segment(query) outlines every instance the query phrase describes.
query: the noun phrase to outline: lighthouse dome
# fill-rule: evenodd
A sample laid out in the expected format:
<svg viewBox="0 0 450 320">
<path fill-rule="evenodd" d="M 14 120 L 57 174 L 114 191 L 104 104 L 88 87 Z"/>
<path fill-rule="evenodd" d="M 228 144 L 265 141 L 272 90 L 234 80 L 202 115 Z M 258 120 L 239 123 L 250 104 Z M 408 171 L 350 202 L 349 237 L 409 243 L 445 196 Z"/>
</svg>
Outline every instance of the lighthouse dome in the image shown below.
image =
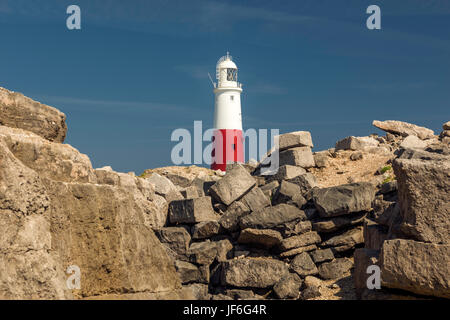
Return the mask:
<svg viewBox="0 0 450 320">
<path fill-rule="evenodd" d="M 231 59 L 226 59 L 218 63 L 217 67 L 220 69 L 237 69 L 237 67 L 235 63 Z"/>
</svg>

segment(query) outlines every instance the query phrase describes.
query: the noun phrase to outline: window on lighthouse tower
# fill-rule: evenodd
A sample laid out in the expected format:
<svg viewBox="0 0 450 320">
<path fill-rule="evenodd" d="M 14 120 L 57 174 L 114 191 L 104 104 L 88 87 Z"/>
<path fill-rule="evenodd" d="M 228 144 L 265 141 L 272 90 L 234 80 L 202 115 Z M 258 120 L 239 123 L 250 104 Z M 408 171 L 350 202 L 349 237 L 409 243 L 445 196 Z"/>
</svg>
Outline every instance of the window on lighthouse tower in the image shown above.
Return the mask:
<svg viewBox="0 0 450 320">
<path fill-rule="evenodd" d="M 237 81 L 237 69 L 234 69 L 231 68 L 227 69 L 227 81 Z"/>
</svg>

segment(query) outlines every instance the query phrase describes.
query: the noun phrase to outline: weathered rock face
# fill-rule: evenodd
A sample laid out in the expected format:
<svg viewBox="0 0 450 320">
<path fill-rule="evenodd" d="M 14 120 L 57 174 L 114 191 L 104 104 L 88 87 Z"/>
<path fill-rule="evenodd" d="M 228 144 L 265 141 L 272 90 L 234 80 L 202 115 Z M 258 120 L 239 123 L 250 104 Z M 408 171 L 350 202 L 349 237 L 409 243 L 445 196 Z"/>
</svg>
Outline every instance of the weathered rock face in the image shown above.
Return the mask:
<svg viewBox="0 0 450 320">
<path fill-rule="evenodd" d="M 409 135 L 414 135 L 418 136 L 422 140 L 434 137 L 434 132 L 430 129 L 405 122 L 392 120 L 380 121 L 374 120 L 372 124 L 376 127 L 384 131 L 404 136 L 405 137 Z"/>
<path fill-rule="evenodd" d="M 402 230 L 420 241 L 438 243 L 450 243 L 450 161 L 446 160 L 439 161 L 412 159 L 398 159 L 394 161 L 393 168 L 398 180 L 398 191 L 400 203 L 401 213 L 403 219 Z"/>
<path fill-rule="evenodd" d="M 309 168 L 315 166 L 314 158 L 310 147 L 298 147 L 290 149 L 280 152 L 279 157 L 279 162 L 280 166 L 287 165 L 298 166 L 304 168 Z"/>
<path fill-rule="evenodd" d="M 409 240 L 394 239 L 385 241 L 382 248 L 380 256 L 381 276 L 383 285 L 392 288 L 402 289 L 424 295 L 432 295 L 446 298 L 450 298 L 450 245 L 425 243 Z"/>
<path fill-rule="evenodd" d="M 63 143 L 66 136 L 67 127 L 65 122 L 66 116 L 61 112 L 54 108 L 35 101 L 19 93 L 10 91 L 0 87 L 0 125 L 27 130 L 36 134 L 50 141 Z"/>
<path fill-rule="evenodd" d="M 30 132 L 0 126 L 0 235 L 0 299 L 59 299 L 77 297 L 86 297 L 128 292 L 155 294 L 175 292 L 181 288 L 180 281 L 173 264 L 146 221 L 152 202 L 153 189 L 139 178 L 124 174 L 112 173 L 111 184 L 95 184 L 97 178 L 88 159 L 69 146 L 49 142 Z M 71 265 L 77 265 L 81 271 L 81 290 L 68 290 L 66 268 Z M 54 161 L 61 165 L 56 167 Z M 68 169 L 60 171 L 61 167 Z"/>
<path fill-rule="evenodd" d="M 375 197 L 375 189 L 372 184 L 364 182 L 360 183 L 356 183 L 321 189 L 315 189 L 312 191 L 312 195 L 314 203 L 319 212 L 322 217 L 328 217 L 337 216 L 360 211 L 369 210 Z"/>
</svg>

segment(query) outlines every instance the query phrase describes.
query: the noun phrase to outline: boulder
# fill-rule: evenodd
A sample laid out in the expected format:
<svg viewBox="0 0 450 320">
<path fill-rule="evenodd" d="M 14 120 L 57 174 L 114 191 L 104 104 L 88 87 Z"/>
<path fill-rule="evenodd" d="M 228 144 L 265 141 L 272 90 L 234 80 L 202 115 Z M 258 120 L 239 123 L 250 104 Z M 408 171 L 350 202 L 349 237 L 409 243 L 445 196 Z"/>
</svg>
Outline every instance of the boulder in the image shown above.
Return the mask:
<svg viewBox="0 0 450 320">
<path fill-rule="evenodd" d="M 225 229 L 232 232 L 238 230 L 240 218 L 250 213 L 251 212 L 247 205 L 244 204 L 240 201 L 235 201 L 228 207 L 224 214 L 219 218 L 219 224 Z"/>
<path fill-rule="evenodd" d="M 220 225 L 217 221 L 204 221 L 206 222 L 202 222 L 195 224 L 192 228 L 192 238 L 195 239 L 202 239 L 209 238 L 219 233 Z"/>
<path fill-rule="evenodd" d="M 284 239 L 281 243 L 280 248 L 284 251 L 290 250 L 290 249 L 308 246 L 313 244 L 317 244 L 321 242 L 321 239 L 319 235 L 315 231 L 311 231 L 303 234 Z"/>
<path fill-rule="evenodd" d="M 292 271 L 296 272 L 299 276 L 303 277 L 311 275 L 314 275 L 318 273 L 318 270 L 316 266 L 307 252 L 303 252 L 295 257 L 291 262 L 289 267 Z"/>
<path fill-rule="evenodd" d="M 145 216 L 152 213 L 147 209 L 151 202 L 147 193 L 132 175 L 127 181 L 119 175 L 119 185 L 96 184 L 96 177 L 91 166 L 85 165 L 86 171 L 79 170 L 55 171 L 44 169 L 53 166 L 50 159 L 74 159 L 75 163 L 84 157 L 73 148 L 49 141 L 19 129 L 12 130 L 21 131 L 24 144 L 35 145 L 35 151 L 45 147 L 49 161 L 41 161 L 42 167 L 36 166 L 34 153 L 19 153 L 22 159 L 18 159 L 11 150 L 13 135 L 5 134 L 0 135 L 0 231 L 0 247 L 8 250 L 0 249 L 0 298 L 5 299 L 57 299 L 99 296 L 107 292 L 141 292 L 152 295 L 177 293 L 181 288 L 181 282 L 172 261 L 152 230 L 145 224 Z M 81 289 L 71 292 L 66 285 L 67 276 L 66 269 L 68 265 L 77 265 L 82 272 Z"/>
<path fill-rule="evenodd" d="M 353 264 L 351 260 L 347 258 L 338 258 L 330 262 L 326 262 L 320 265 L 318 269 L 320 277 L 325 280 L 332 279 L 338 279 L 343 277 L 350 271 L 353 266 Z"/>
<path fill-rule="evenodd" d="M 363 235 L 365 246 L 365 248 L 369 249 L 380 250 L 384 241 L 388 238 L 388 234 L 387 227 L 383 226 L 372 221 L 373 220 L 366 219 L 364 223 L 363 231 Z"/>
<path fill-rule="evenodd" d="M 331 249 L 327 248 L 328 249 L 318 249 L 313 251 L 312 250 L 310 254 L 315 264 L 320 263 L 330 261 L 334 259 L 334 255 Z"/>
<path fill-rule="evenodd" d="M 289 273 L 288 268 L 284 262 L 275 259 L 259 258 L 243 258 L 239 259 L 230 260 L 223 262 L 221 278 L 222 285 L 227 285 L 237 287 L 269 288 L 273 286 Z"/>
<path fill-rule="evenodd" d="M 273 247 L 277 246 L 282 242 L 282 237 L 280 233 L 274 230 L 267 229 L 263 229 L 263 230 L 247 228 L 247 229 L 242 230 L 238 239 L 238 243 L 247 244 L 258 245 L 269 249 Z"/>
<path fill-rule="evenodd" d="M 273 204 L 288 203 L 295 203 L 299 208 L 307 202 L 305 198 L 301 195 L 301 191 L 300 187 L 296 184 L 283 180 L 274 195 L 272 201 Z"/>
<path fill-rule="evenodd" d="M 358 182 L 360 183 L 355 183 L 320 189 L 316 188 L 312 190 L 312 198 L 317 209 L 321 217 L 333 217 L 361 211 L 366 211 L 371 209 L 372 202 L 375 197 L 375 188 L 371 183 L 365 182 Z"/>
<path fill-rule="evenodd" d="M 306 300 L 308 299 L 312 299 L 321 296 L 320 288 L 324 287 L 323 281 L 313 276 L 306 276 L 304 280 L 304 289 L 302 292 L 302 299 Z"/>
<path fill-rule="evenodd" d="M 300 288 L 302 284 L 302 280 L 298 275 L 293 273 L 289 273 L 289 274 L 282 278 L 273 288 L 275 295 L 280 299 L 297 299 L 300 294 Z"/>
<path fill-rule="evenodd" d="M 297 147 L 280 152 L 279 157 L 279 165 L 282 166 L 287 165 L 298 166 L 304 168 L 310 168 L 315 166 L 314 158 L 310 147 Z"/>
<path fill-rule="evenodd" d="M 268 178 L 271 180 L 276 180 L 278 181 L 283 180 L 287 180 L 292 179 L 298 176 L 306 173 L 306 170 L 303 168 L 298 166 L 288 165 L 282 165 L 284 166 L 280 166 L 276 174 L 273 175 Z"/>
<path fill-rule="evenodd" d="M 321 246 L 326 247 L 333 247 L 334 251 L 341 252 L 346 251 L 350 249 L 354 249 L 356 245 L 364 243 L 363 231 L 363 227 L 361 226 L 354 229 L 349 230 L 340 235 L 335 236 L 322 243 Z"/>
<path fill-rule="evenodd" d="M 21 129 L 32 132 L 41 137 L 49 141 L 59 143 L 63 143 L 66 137 L 67 127 L 65 122 L 66 118 L 65 114 L 54 108 L 40 103 L 22 95 L 21 93 L 13 92 L 0 87 L 0 125 Z"/>
<path fill-rule="evenodd" d="M 350 215 L 334 217 L 330 219 L 323 219 L 315 221 L 312 226 L 312 229 L 320 233 L 327 233 L 334 232 L 341 229 L 358 224 L 362 222 L 366 216 L 366 212 L 361 212 L 363 213 L 358 213 Z"/>
<path fill-rule="evenodd" d="M 187 253 L 191 239 L 190 235 L 185 228 L 179 227 L 167 227 L 156 230 L 156 234 L 161 242 L 168 250 L 169 255 L 176 259 L 180 259 L 187 260 Z"/>
<path fill-rule="evenodd" d="M 33 133 L 21 129 L 11 128 L 4 126 L 0 126 L 0 139 L 2 139 L 10 152 L 27 167 L 38 173 L 40 177 L 63 182 L 76 182 L 97 183 L 96 175 L 89 158 L 70 145 L 51 142 Z M 135 184 L 135 178 L 129 176 L 133 181 Z"/>
<path fill-rule="evenodd" d="M 295 235 L 302 234 L 308 232 L 312 230 L 312 226 L 311 222 L 307 220 L 308 221 L 291 222 L 284 224 L 282 228 L 281 229 L 281 234 L 285 237 L 289 237 Z"/>
<path fill-rule="evenodd" d="M 257 211 L 271 205 L 270 200 L 263 192 L 260 188 L 256 187 L 255 187 L 247 193 L 241 200 L 243 204 L 244 204 L 252 211 Z"/>
<path fill-rule="evenodd" d="M 247 170 L 240 165 L 236 165 L 232 170 L 228 171 L 226 175 L 222 179 L 218 181 L 211 187 L 209 191 L 212 196 L 213 197 L 226 205 L 229 205 L 236 200 L 240 198 L 252 188 L 256 183 L 255 179 L 249 174 Z"/>
<path fill-rule="evenodd" d="M 402 159 L 396 159 L 393 164 L 394 171 L 397 178 L 398 188 L 398 194 L 402 219 L 402 231 L 417 240 L 426 242 L 441 243 L 450 243 L 450 225 L 449 221 L 450 211 L 450 162 L 447 157 L 440 160 Z"/>
<path fill-rule="evenodd" d="M 184 261 L 177 260 L 175 263 L 175 267 L 178 273 L 183 284 L 186 284 L 194 282 L 201 283 L 209 283 L 209 269 L 202 267 L 198 267 L 188 262 Z"/>
<path fill-rule="evenodd" d="M 324 168 L 328 166 L 329 152 L 327 151 L 320 151 L 322 152 L 318 152 L 314 153 L 314 160 L 317 168 Z"/>
<path fill-rule="evenodd" d="M 336 151 L 341 150 L 365 150 L 368 148 L 373 147 L 377 147 L 380 143 L 375 139 L 371 137 L 357 137 L 351 136 L 343 139 L 337 142 L 336 141 L 335 149 Z"/>
<path fill-rule="evenodd" d="M 306 131 L 296 131 L 298 132 L 293 132 L 280 135 L 275 137 L 275 139 L 278 139 L 279 146 L 279 150 L 281 151 L 292 148 L 297 147 L 308 147 L 312 148 L 313 146 L 312 140 L 310 132 Z"/>
<path fill-rule="evenodd" d="M 218 250 L 216 242 L 210 241 L 209 240 L 202 242 L 196 242 L 191 244 L 188 250 L 188 254 L 191 262 L 198 264 L 206 265 L 210 265 L 214 261 L 217 256 Z"/>
<path fill-rule="evenodd" d="M 281 204 L 274 206 L 265 208 L 256 212 L 254 212 L 241 218 L 240 225 L 242 229 L 249 228 L 264 229 L 268 228 L 272 228 L 285 223 L 293 221 L 306 220 L 306 217 L 303 211 L 294 206 L 286 204 Z"/>
<path fill-rule="evenodd" d="M 408 123 L 400 121 L 390 120 L 384 121 L 380 121 L 374 120 L 372 124 L 376 127 L 386 132 L 400 135 L 406 137 L 410 135 L 415 135 L 423 140 L 434 137 L 434 132 L 427 128 Z"/>
<path fill-rule="evenodd" d="M 424 149 L 426 148 L 428 144 L 424 141 L 419 138 L 415 135 L 409 135 L 400 143 L 400 147 L 406 149 Z"/>
<path fill-rule="evenodd" d="M 442 127 L 443 127 L 443 130 L 450 130 L 450 121 L 446 121 L 448 122 L 444 123 Z"/>
<path fill-rule="evenodd" d="M 317 249 L 317 246 L 313 244 L 314 245 L 310 245 L 302 247 L 296 248 L 280 253 L 280 258 L 287 258 L 295 256 L 304 252 L 309 252 Z"/>
<path fill-rule="evenodd" d="M 166 201 L 170 203 L 171 201 L 184 199 L 183 195 L 179 192 L 176 186 L 167 178 L 156 173 L 152 173 L 150 177 L 146 178 L 150 183 L 154 185 L 155 191 L 157 194 L 165 198 Z"/>
<path fill-rule="evenodd" d="M 201 198 L 179 200 L 171 202 L 169 206 L 169 219 L 171 223 L 186 223 L 191 224 L 201 222 L 212 221 L 216 221 L 221 217 L 213 211 L 210 197 L 199 197 Z"/>
<path fill-rule="evenodd" d="M 190 199 L 197 198 L 203 196 L 198 190 L 197 187 L 193 186 L 189 186 L 182 190 L 181 189 L 181 193 L 185 199 Z"/>
<path fill-rule="evenodd" d="M 400 289 L 423 295 L 429 295 L 446 298 L 450 298 L 450 245 L 446 244 L 438 244 L 418 242 L 411 240 L 396 239 L 394 240 L 386 240 L 383 245 L 380 255 L 380 261 L 382 285 L 391 288 Z"/>
<path fill-rule="evenodd" d="M 306 194 L 314 188 L 317 187 L 317 181 L 314 175 L 310 173 L 306 173 L 298 176 L 292 179 L 291 179 L 287 181 L 298 185 L 300 188 L 302 196 L 306 196 Z"/>
</svg>

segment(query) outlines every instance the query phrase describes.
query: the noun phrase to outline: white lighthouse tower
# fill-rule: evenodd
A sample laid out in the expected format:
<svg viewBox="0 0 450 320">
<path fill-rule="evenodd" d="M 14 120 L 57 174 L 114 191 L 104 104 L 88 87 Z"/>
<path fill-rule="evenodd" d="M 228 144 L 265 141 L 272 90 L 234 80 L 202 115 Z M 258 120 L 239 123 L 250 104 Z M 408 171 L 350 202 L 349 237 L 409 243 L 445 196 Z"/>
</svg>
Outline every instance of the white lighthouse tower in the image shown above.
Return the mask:
<svg viewBox="0 0 450 320">
<path fill-rule="evenodd" d="M 217 84 L 214 83 L 215 104 L 214 123 L 214 129 L 212 159 L 211 169 L 225 171 L 227 162 L 244 162 L 243 149 L 242 120 L 241 111 L 241 102 L 242 84 L 237 81 L 238 68 L 227 51 L 227 55 L 219 59 L 216 68 L 216 74 Z"/>
</svg>

